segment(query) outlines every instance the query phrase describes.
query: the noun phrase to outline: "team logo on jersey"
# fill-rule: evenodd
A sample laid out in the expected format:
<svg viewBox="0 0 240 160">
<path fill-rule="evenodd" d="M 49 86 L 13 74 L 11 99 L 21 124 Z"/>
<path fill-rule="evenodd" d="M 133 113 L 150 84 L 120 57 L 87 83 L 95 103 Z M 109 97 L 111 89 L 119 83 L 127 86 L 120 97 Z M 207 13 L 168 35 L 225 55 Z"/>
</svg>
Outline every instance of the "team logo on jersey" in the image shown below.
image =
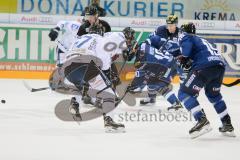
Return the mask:
<svg viewBox="0 0 240 160">
<path fill-rule="evenodd" d="M 213 87 L 213 91 L 215 92 L 219 92 L 220 91 L 220 87 Z"/>
<path fill-rule="evenodd" d="M 193 90 L 197 91 L 198 93 L 202 88 L 196 85 L 193 85 Z"/>
<path fill-rule="evenodd" d="M 73 30 L 77 30 L 79 27 L 79 25 L 74 24 L 73 23 L 71 27 L 72 29 Z"/>
</svg>

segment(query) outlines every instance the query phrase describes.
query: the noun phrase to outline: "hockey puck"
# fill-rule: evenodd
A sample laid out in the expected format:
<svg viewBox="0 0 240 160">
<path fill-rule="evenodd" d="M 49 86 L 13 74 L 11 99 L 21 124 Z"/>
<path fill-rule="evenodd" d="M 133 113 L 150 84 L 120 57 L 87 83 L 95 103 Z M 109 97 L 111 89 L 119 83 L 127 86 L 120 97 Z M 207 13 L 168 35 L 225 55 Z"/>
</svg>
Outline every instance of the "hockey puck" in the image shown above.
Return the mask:
<svg viewBox="0 0 240 160">
<path fill-rule="evenodd" d="M 7 101 L 3 99 L 2 98 L 1 103 L 5 104 L 6 102 Z"/>
</svg>

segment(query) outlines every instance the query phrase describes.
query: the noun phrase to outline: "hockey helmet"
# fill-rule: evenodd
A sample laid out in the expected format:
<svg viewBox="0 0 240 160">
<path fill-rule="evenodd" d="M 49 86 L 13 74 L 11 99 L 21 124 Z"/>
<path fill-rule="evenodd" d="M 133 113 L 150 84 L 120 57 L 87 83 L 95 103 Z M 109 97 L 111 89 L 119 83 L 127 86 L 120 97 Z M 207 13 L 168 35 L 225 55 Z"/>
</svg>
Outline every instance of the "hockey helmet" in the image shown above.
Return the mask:
<svg viewBox="0 0 240 160">
<path fill-rule="evenodd" d="M 186 24 L 181 25 L 181 31 L 184 32 L 192 34 L 196 34 L 196 28 L 194 24 L 195 23 L 190 22 L 188 23 L 184 23 Z"/>
<path fill-rule="evenodd" d="M 166 19 L 166 23 L 169 24 L 178 24 L 178 17 L 175 15 L 171 15 L 173 14 L 169 15 L 168 16 Z"/>
<path fill-rule="evenodd" d="M 84 12 L 85 14 L 85 16 L 94 16 L 98 14 L 98 11 L 96 7 L 92 5 L 91 5 L 87 7 L 86 7 Z"/>
<path fill-rule="evenodd" d="M 125 36 L 126 39 L 131 41 L 134 40 L 135 36 L 135 30 L 130 27 L 127 27 L 122 30 L 124 31 L 122 31 Z"/>
</svg>

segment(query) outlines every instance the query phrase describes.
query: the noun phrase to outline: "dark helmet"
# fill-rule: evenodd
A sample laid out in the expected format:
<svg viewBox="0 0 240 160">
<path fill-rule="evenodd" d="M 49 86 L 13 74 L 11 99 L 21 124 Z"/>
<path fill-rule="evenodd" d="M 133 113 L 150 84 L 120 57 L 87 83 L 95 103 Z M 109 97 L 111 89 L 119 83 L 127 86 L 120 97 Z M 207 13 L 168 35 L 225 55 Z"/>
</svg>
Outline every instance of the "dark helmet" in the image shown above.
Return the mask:
<svg viewBox="0 0 240 160">
<path fill-rule="evenodd" d="M 104 33 L 103 28 L 103 27 L 97 24 L 94 24 L 89 27 L 89 32 L 87 33 L 92 34 L 97 34 L 103 36 Z"/>
<path fill-rule="evenodd" d="M 85 15 L 90 16 L 97 15 L 98 13 L 98 11 L 96 7 L 92 5 L 88 6 L 87 6 L 84 11 Z"/>
<path fill-rule="evenodd" d="M 91 3 L 94 4 L 99 4 L 100 2 L 100 0 L 91 0 Z"/>
<path fill-rule="evenodd" d="M 178 17 L 175 15 L 168 15 L 168 17 L 166 19 L 166 23 L 169 24 L 177 24 L 178 22 Z"/>
<path fill-rule="evenodd" d="M 196 28 L 194 24 L 195 23 L 190 22 L 188 23 L 184 23 L 186 24 L 181 25 L 181 31 L 184 32 L 194 34 L 196 33 Z"/>
<path fill-rule="evenodd" d="M 135 30 L 130 27 L 127 27 L 122 30 L 124 31 L 122 31 L 125 36 L 126 39 L 129 40 L 134 40 L 135 34 Z"/>
</svg>

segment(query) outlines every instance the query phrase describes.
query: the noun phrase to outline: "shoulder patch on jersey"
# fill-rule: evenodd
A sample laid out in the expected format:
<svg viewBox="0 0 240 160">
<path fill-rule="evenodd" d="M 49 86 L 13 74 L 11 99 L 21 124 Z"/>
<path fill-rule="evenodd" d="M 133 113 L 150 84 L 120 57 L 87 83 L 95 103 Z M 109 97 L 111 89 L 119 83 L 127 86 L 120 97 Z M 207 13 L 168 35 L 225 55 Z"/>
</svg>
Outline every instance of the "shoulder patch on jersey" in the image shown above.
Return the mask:
<svg viewBox="0 0 240 160">
<path fill-rule="evenodd" d="M 186 33 L 182 33 L 180 34 L 179 35 L 179 41 L 181 41 L 189 39 L 189 38 L 192 36 Z"/>
<path fill-rule="evenodd" d="M 72 30 L 75 30 L 79 28 L 80 26 L 76 24 L 72 24 L 71 26 Z"/>
<path fill-rule="evenodd" d="M 167 35 L 167 30 L 166 25 L 162 25 L 164 26 L 159 26 L 156 30 L 156 35 L 158 35 L 162 37 L 166 37 Z"/>
</svg>

